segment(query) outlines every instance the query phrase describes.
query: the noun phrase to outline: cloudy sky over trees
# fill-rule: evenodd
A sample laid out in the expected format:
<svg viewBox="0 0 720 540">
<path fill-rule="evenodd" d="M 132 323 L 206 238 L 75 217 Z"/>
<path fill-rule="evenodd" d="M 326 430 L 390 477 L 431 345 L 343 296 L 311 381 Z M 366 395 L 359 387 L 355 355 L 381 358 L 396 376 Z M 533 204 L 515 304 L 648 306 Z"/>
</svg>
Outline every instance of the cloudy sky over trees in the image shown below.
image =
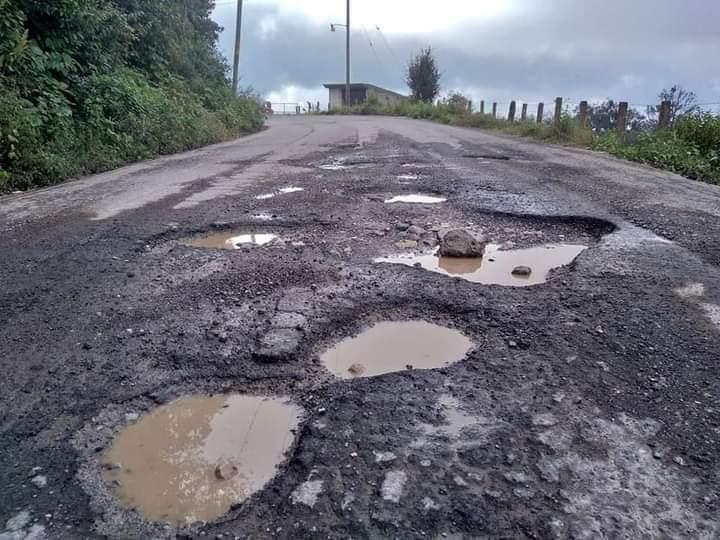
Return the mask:
<svg viewBox="0 0 720 540">
<path fill-rule="evenodd" d="M 720 33 L 716 24 L 720 17 L 720 2 L 711 0 L 518 0 L 355 0 L 353 4 L 353 82 L 368 82 L 406 93 L 403 70 L 411 54 L 427 44 L 434 48 L 443 74 L 443 93 L 460 90 L 477 100 L 547 102 L 560 95 L 571 100 L 613 98 L 639 104 L 654 103 L 658 91 L 677 82 L 696 92 L 701 102 L 720 102 Z M 242 64 L 243 82 L 274 101 L 328 100 L 321 83 L 344 81 L 344 29 L 332 34 L 328 24 L 344 22 L 345 0 L 245 0 Z M 234 30 L 235 0 L 219 0 L 213 17 L 225 28 L 220 44 L 225 55 L 231 55 Z"/>
</svg>

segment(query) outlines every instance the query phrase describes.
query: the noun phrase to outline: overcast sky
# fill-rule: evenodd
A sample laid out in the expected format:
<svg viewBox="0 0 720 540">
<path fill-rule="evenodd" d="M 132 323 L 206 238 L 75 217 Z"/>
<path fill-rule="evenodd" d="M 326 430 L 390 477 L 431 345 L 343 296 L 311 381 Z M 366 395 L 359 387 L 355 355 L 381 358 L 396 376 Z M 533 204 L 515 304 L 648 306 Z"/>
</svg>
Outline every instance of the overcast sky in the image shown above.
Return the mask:
<svg viewBox="0 0 720 540">
<path fill-rule="evenodd" d="M 637 104 L 655 103 L 658 91 L 677 82 L 696 92 L 702 102 L 720 102 L 720 0 L 442 0 L 352 0 L 352 82 L 368 82 L 407 94 L 403 70 L 412 53 L 429 44 L 435 49 L 443 76 L 443 93 L 458 89 L 476 100 L 550 102 L 558 95 L 574 101 L 609 97 Z M 345 29 L 332 34 L 328 24 L 345 22 L 345 0 L 245 0 L 241 69 L 243 85 L 249 85 L 272 101 L 328 101 L 327 91 L 321 88 L 324 82 L 344 82 Z M 235 0 L 218 0 L 214 18 L 225 29 L 219 46 L 231 58 L 235 23 Z"/>
</svg>

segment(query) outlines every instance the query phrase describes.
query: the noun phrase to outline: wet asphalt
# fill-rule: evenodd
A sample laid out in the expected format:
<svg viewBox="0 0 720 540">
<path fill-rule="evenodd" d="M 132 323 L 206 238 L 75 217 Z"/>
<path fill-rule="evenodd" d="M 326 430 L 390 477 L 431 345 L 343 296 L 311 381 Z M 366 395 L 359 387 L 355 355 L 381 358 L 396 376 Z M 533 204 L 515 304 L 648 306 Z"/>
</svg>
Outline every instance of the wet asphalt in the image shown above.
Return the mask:
<svg viewBox="0 0 720 540">
<path fill-rule="evenodd" d="M 165 537 L 296 538 L 719 538 L 720 384 L 720 188 L 597 154 L 406 119 L 362 117 L 292 117 L 271 119 L 268 129 L 251 137 L 78 180 L 40 192 L 0 196 L 0 534 L 4 538 Z M 129 419 L 183 395 L 231 393 L 289 397 L 306 411 L 287 459 L 268 486 L 215 522 L 179 529 L 144 520 L 139 512 L 121 506 L 103 479 L 100 458 Z M 571 265 L 552 272 L 547 283 L 521 288 L 478 284 L 407 266 L 372 263 L 375 258 L 431 247 L 437 231 L 449 227 L 467 227 L 494 243 L 521 248 L 564 242 L 590 246 Z M 438 370 L 412 370 L 353 380 L 336 379 L 319 361 L 326 348 L 380 321 L 423 320 L 460 331 L 476 345 L 464 361 Z M 227 230 L 279 236 L 275 243 L 236 250 L 198 249 L 186 239 Z M 384 204 L 386 199 L 411 193 L 447 198 L 442 204 Z"/>
</svg>

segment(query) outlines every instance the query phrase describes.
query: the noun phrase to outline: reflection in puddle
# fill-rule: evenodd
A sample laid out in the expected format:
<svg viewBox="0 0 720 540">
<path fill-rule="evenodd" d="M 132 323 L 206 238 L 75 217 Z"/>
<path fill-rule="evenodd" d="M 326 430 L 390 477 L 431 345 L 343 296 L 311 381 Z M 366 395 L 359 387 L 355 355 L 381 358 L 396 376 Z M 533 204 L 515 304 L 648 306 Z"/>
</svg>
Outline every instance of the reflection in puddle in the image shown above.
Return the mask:
<svg viewBox="0 0 720 540">
<path fill-rule="evenodd" d="M 419 179 L 419 175 L 413 174 L 405 174 L 397 176 L 397 179 L 402 180 L 417 180 Z"/>
<path fill-rule="evenodd" d="M 411 255 L 400 255 L 375 259 L 374 262 L 379 263 L 401 264 L 409 266 L 420 266 L 427 270 L 461 278 L 476 283 L 522 287 L 545 283 L 551 270 L 570 264 L 579 255 L 585 250 L 588 246 L 571 244 L 551 244 L 533 248 L 513 250 L 501 250 L 499 245 L 490 244 L 485 248 L 485 257 L 471 259 L 440 257 L 434 254 Z M 531 269 L 531 275 L 520 275 L 512 273 L 521 266 L 525 266 Z"/>
<path fill-rule="evenodd" d="M 156 410 L 121 432 L 103 459 L 105 470 L 103 474 L 123 504 L 140 510 L 147 519 L 182 524 L 215 519 L 265 486 L 273 477 L 291 445 L 302 411 L 284 400 L 235 395 L 227 396 L 181 398 Z"/>
<path fill-rule="evenodd" d="M 412 203 L 431 204 L 442 203 L 447 201 L 447 199 L 435 196 L 424 195 L 420 194 L 413 194 L 409 195 L 396 196 L 390 199 L 385 200 L 384 202 L 389 204 L 394 203 Z"/>
<path fill-rule="evenodd" d="M 288 194 L 292 193 L 301 192 L 305 190 L 304 188 L 291 186 L 289 187 L 282 188 L 272 193 L 262 194 L 255 197 L 256 200 L 265 200 L 273 198 L 277 196 L 277 195 Z"/>
<path fill-rule="evenodd" d="M 276 240 L 279 236 L 272 234 L 241 234 L 231 231 L 226 231 L 211 234 L 186 241 L 185 244 L 198 248 L 227 249 L 232 250 L 236 250 L 249 245 L 264 246 Z"/>
<path fill-rule="evenodd" d="M 321 356 L 321 360 L 327 369 L 340 378 L 349 378 L 368 377 L 411 369 L 428 369 L 445 367 L 463 359 L 473 346 L 472 342 L 460 332 L 423 321 L 408 321 L 404 322 L 385 322 L 377 324 L 356 337 L 346 339 L 327 351 Z"/>
<path fill-rule="evenodd" d="M 275 215 L 273 215 L 265 213 L 254 214 L 253 218 L 262 221 L 269 221 L 273 220 L 277 218 Z"/>
</svg>

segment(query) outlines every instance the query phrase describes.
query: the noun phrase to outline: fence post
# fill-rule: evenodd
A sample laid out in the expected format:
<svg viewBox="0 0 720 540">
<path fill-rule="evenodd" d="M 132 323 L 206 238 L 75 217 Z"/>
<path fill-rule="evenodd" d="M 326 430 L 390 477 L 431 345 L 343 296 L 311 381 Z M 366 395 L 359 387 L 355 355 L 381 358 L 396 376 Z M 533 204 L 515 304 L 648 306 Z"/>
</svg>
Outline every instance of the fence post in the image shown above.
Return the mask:
<svg viewBox="0 0 720 540">
<path fill-rule="evenodd" d="M 620 135 L 624 135 L 626 131 L 627 121 L 628 106 L 628 102 L 620 102 L 618 109 L 617 126 L 617 130 Z"/>
<path fill-rule="evenodd" d="M 510 104 L 508 116 L 508 121 L 510 122 L 514 122 L 515 118 L 516 110 L 516 102 L 511 100 Z"/>
<path fill-rule="evenodd" d="M 537 116 L 536 120 L 538 124 L 542 124 L 544 117 L 544 103 L 540 102 L 538 105 L 537 112 Z"/>
<path fill-rule="evenodd" d="M 473 110 L 473 104 L 472 100 L 469 100 L 467 105 L 468 109 L 467 113 L 468 112 L 472 114 Z"/>
<path fill-rule="evenodd" d="M 555 105 L 554 120 L 555 124 L 558 125 L 560 124 L 562 115 L 563 99 L 562 97 L 557 97 L 555 101 Z"/>
<path fill-rule="evenodd" d="M 588 101 L 581 101 L 579 107 L 579 114 L 578 118 L 580 126 L 584 129 L 587 125 L 588 117 Z"/>
<path fill-rule="evenodd" d="M 658 129 L 664 129 L 670 127 L 671 107 L 672 106 L 670 101 L 662 101 L 659 107 L 659 114 Z"/>
<path fill-rule="evenodd" d="M 485 101 L 483 100 L 481 100 L 480 105 L 480 114 L 485 114 Z"/>
<path fill-rule="evenodd" d="M 527 103 L 523 103 L 522 107 L 521 116 L 521 121 L 524 122 L 527 120 L 528 105 Z"/>
<path fill-rule="evenodd" d="M 497 104 L 495 101 L 492 106 L 492 114 L 493 118 L 497 118 Z"/>
</svg>

